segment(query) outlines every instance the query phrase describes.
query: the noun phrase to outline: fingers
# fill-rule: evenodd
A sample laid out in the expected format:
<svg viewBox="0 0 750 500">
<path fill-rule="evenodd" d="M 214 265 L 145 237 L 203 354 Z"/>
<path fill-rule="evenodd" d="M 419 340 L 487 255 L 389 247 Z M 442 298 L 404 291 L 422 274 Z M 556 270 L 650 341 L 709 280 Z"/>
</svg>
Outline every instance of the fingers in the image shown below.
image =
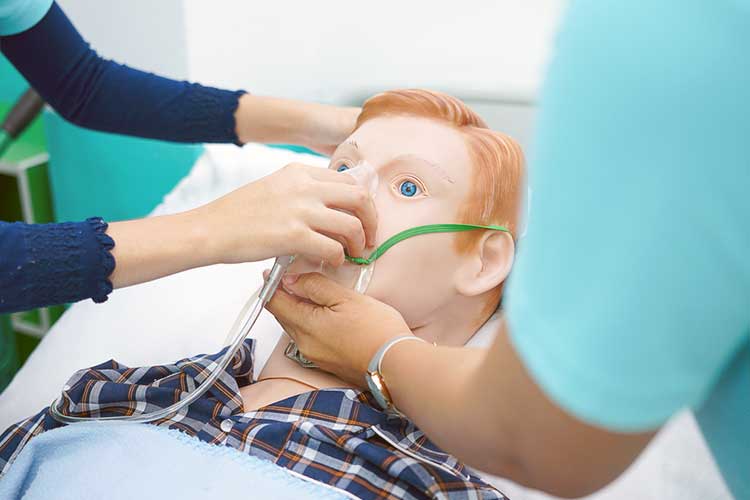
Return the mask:
<svg viewBox="0 0 750 500">
<path fill-rule="evenodd" d="M 304 167 L 306 172 L 314 179 L 321 182 L 341 183 L 342 184 L 357 185 L 356 181 L 352 176 L 343 174 L 334 170 L 327 168 L 315 167 L 304 165 L 299 166 Z"/>
<path fill-rule="evenodd" d="M 310 273 L 301 275 L 292 283 L 285 283 L 285 287 L 299 298 L 305 299 L 313 304 L 306 304 L 314 308 L 316 305 L 328 308 L 334 307 L 349 299 L 354 292 L 319 273 Z"/>
<path fill-rule="evenodd" d="M 365 246 L 374 246 L 377 227 L 377 212 L 372 198 L 366 189 L 357 185 L 353 186 L 330 186 L 322 195 L 323 202 L 330 208 L 344 210 L 353 214 L 359 219 L 362 228 L 364 232 L 365 242 Z"/>
<path fill-rule="evenodd" d="M 299 181 L 301 179 L 307 178 L 309 180 L 322 183 L 333 183 L 349 185 L 357 185 L 356 181 L 352 176 L 343 174 L 327 168 L 299 163 L 290 163 L 285 166 L 275 173 L 270 175 L 279 175 Z"/>
<path fill-rule="evenodd" d="M 366 244 L 365 237 L 361 221 L 354 216 L 343 212 L 327 209 L 326 211 L 317 215 L 316 220 L 311 221 L 312 229 L 333 236 L 338 240 L 344 242 L 348 251 L 350 256 L 361 257 Z"/>
<path fill-rule="evenodd" d="M 310 308 L 315 307 L 311 304 L 303 301 L 279 287 L 274 294 L 270 301 L 266 304 L 266 308 L 279 322 L 294 339 L 297 325 L 311 314 Z"/>
<path fill-rule="evenodd" d="M 302 216 L 311 229 L 339 238 L 347 247 L 351 255 L 360 257 L 365 247 L 374 245 L 377 227 L 377 214 L 374 203 L 368 190 L 356 184 L 354 177 L 327 169 L 300 164 L 291 164 L 284 167 L 287 182 L 294 179 L 298 189 L 296 193 L 305 211 Z M 307 242 L 311 247 L 305 254 L 324 257 L 332 265 L 338 265 L 343 262 L 343 250 L 339 251 L 335 249 L 330 241 L 318 238 Z"/>
<path fill-rule="evenodd" d="M 337 267 L 344 263 L 345 259 L 344 247 L 340 242 L 332 238 L 314 231 L 308 231 L 305 241 L 301 242 L 300 250 L 304 255 L 320 259 L 335 267 Z"/>
</svg>

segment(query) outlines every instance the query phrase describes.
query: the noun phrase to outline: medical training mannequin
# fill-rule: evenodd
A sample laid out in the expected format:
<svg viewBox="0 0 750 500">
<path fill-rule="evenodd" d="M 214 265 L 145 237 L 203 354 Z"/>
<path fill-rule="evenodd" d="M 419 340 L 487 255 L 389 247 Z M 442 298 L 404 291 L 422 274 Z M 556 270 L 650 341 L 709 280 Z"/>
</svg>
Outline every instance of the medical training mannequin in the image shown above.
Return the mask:
<svg viewBox="0 0 750 500">
<path fill-rule="evenodd" d="M 366 161 L 379 177 L 373 202 L 379 217 L 378 234 L 366 238 L 370 245 L 382 249 L 383 241 L 402 231 L 431 224 L 462 223 L 497 227 L 458 233 L 423 234 L 401 241 L 378 259 L 366 293 L 401 311 L 413 333 L 427 341 L 450 346 L 463 346 L 498 307 L 504 282 L 513 264 L 517 213 L 523 182 L 523 159 L 520 149 L 510 138 L 485 128 L 479 118 L 458 100 L 442 94 L 413 90 L 383 93 L 367 102 L 355 132 L 334 153 L 329 168 L 340 172 Z M 314 484 L 347 493 L 348 497 L 368 499 L 479 498 L 508 500 L 503 494 L 449 454 L 440 449 L 406 417 L 384 412 L 375 396 L 315 368 L 305 368 L 283 353 L 290 340 L 283 335 L 257 380 L 252 380 L 255 369 L 254 340 L 248 338 L 210 389 L 186 409 L 151 422 L 156 427 L 180 432 L 208 444 L 226 447 L 272 463 Z M 66 416 L 132 415 L 134 411 L 168 407 L 216 366 L 219 354 L 194 356 L 171 364 L 132 369 L 113 360 L 77 372 L 70 379 L 56 408 Z M 46 431 L 62 426 L 46 408 L 0 434 L 0 474 L 15 472 L 19 492 L 28 480 L 27 468 L 13 466 L 16 455 L 25 453 L 27 441 Z M 335 269 L 321 268 L 327 275 L 351 286 L 348 277 L 366 268 L 347 263 Z M 302 494 L 298 498 L 321 498 Z"/>
<path fill-rule="evenodd" d="M 329 167 L 341 172 L 367 161 L 379 176 L 373 199 L 379 216 L 375 246 L 364 251 L 365 256 L 390 236 L 415 226 L 446 223 L 495 224 L 509 228 L 509 233 L 489 230 L 421 235 L 399 243 L 378 259 L 366 294 L 390 305 L 400 312 L 414 334 L 431 343 L 454 346 L 464 345 L 499 306 L 504 282 L 513 266 L 520 203 L 524 184 L 523 155 L 519 145 L 506 135 L 489 130 L 479 116 L 459 100 L 444 94 L 422 90 L 400 90 L 379 94 L 366 102 L 354 132 L 333 153 Z M 330 374 L 316 369 L 305 368 L 283 355 L 290 338 L 283 334 L 259 377 L 260 382 L 241 388 L 245 412 L 315 388 L 344 387 L 350 385 Z M 358 272 L 357 264 L 345 263 L 343 268 L 323 272 L 343 284 L 352 272 Z"/>
</svg>

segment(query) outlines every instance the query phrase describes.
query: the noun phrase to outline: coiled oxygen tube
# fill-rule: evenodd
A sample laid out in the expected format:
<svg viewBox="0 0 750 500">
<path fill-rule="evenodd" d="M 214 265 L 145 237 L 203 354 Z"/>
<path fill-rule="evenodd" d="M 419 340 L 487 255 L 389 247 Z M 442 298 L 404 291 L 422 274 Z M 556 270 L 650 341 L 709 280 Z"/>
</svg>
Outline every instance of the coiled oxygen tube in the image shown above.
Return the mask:
<svg viewBox="0 0 750 500">
<path fill-rule="evenodd" d="M 294 256 L 283 256 L 276 259 L 269 275 L 262 286 L 252 295 L 241 310 L 230 331 L 232 342 L 214 370 L 209 375 L 199 386 L 177 402 L 165 408 L 155 411 L 141 414 L 100 417 L 81 417 L 66 415 L 61 412 L 60 407 L 66 403 L 58 398 L 50 405 L 49 413 L 57 421 L 66 424 L 71 424 L 85 422 L 113 422 L 146 423 L 166 418 L 181 411 L 186 411 L 187 407 L 205 394 L 229 365 L 242 344 L 249 334 L 265 306 L 269 302 L 276 290 L 286 270 L 293 260 Z M 64 390 L 68 389 L 67 385 Z"/>
</svg>

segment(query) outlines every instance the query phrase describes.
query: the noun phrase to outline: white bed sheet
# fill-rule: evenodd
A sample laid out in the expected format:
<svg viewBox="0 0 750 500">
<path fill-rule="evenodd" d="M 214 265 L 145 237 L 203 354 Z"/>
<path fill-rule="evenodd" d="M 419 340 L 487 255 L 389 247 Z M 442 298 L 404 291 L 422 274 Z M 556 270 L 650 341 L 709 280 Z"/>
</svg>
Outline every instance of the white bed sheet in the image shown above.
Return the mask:
<svg viewBox="0 0 750 500">
<path fill-rule="evenodd" d="M 237 313 L 247 298 L 260 284 L 262 270 L 270 266 L 270 261 L 239 265 L 219 265 L 190 271 L 149 283 L 115 291 L 106 303 L 99 305 L 86 301 L 73 305 L 53 327 L 6 390 L 0 396 L 0 430 L 48 405 L 56 396 L 66 380 L 75 370 L 113 358 L 131 366 L 156 364 L 203 352 L 213 352 L 220 348 Z M 642 500 L 697 499 L 719 500 L 730 497 L 691 415 L 685 412 L 670 422 L 633 466 L 614 485 L 591 497 L 600 500 L 638 498 Z M 191 171 L 154 211 L 154 215 L 177 212 L 200 205 L 293 161 L 324 166 L 326 159 L 250 143 L 242 148 L 223 145 L 210 145 Z M 264 311 L 252 335 L 259 339 L 257 350 L 257 371 L 265 363 L 280 333 L 280 328 L 271 315 Z M 492 479 L 515 500 L 539 500 L 553 498 L 500 479 Z M 496 318 L 486 325 L 473 341 L 478 345 L 486 344 L 492 335 Z"/>
</svg>

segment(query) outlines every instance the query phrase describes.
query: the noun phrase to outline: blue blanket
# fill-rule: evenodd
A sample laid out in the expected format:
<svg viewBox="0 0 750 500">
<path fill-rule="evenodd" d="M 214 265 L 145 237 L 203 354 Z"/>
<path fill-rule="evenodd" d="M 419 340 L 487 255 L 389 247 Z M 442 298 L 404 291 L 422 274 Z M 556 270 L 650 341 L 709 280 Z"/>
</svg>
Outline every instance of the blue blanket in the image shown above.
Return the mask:
<svg viewBox="0 0 750 500">
<path fill-rule="evenodd" d="M 206 500 L 210 498 L 283 499 L 298 499 L 311 498 L 329 500 L 346 498 L 339 492 L 297 477 L 270 462 L 247 455 L 229 447 L 209 445 L 178 431 L 141 424 L 88 423 L 69 426 L 47 432 L 32 439 L 0 481 L 0 498 L 32 500 L 63 499 L 95 499 L 174 498 Z"/>
</svg>

